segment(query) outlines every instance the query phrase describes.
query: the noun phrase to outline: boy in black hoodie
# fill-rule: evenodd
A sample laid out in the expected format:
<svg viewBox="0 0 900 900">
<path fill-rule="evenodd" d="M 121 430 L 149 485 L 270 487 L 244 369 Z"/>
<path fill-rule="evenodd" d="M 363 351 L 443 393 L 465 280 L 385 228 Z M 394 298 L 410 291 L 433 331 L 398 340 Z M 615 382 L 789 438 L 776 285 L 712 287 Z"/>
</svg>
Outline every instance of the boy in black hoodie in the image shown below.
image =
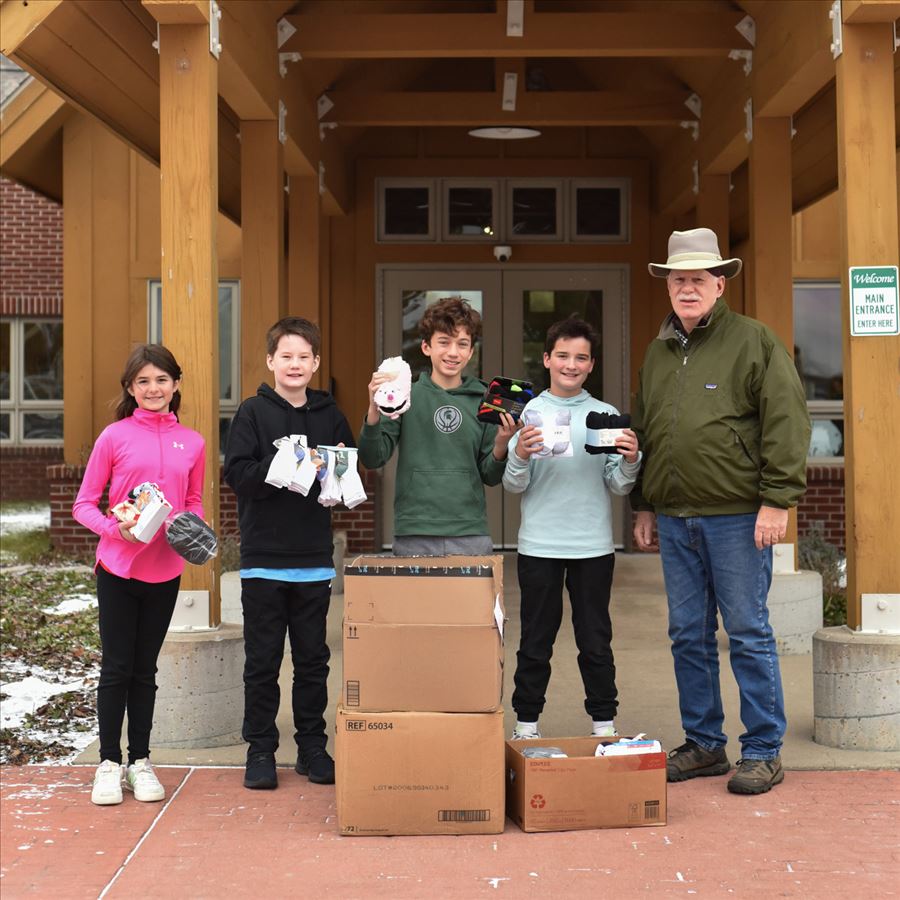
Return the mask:
<svg viewBox="0 0 900 900">
<path fill-rule="evenodd" d="M 266 476 L 277 449 L 272 442 L 289 434 L 306 434 L 309 448 L 324 445 L 355 445 L 351 429 L 329 393 L 307 387 L 320 362 L 321 333 L 315 324 L 303 318 L 289 317 L 279 320 L 267 332 L 267 366 L 274 375 L 275 388 L 261 383 L 256 395 L 242 402 L 231 424 L 225 458 L 225 480 L 237 495 L 241 538 L 240 556 L 245 649 L 245 706 L 242 736 L 249 743 L 244 786 L 255 789 L 277 788 L 275 757 L 279 736 L 275 722 L 280 700 L 278 679 L 287 631 L 294 668 L 292 702 L 298 756 L 295 771 L 320 784 L 334 783 L 334 763 L 326 750 L 325 715 L 330 652 L 326 642 L 326 622 L 334 568 L 330 509 L 318 503 L 319 485 L 317 480 L 307 496 L 266 484 Z"/>
</svg>

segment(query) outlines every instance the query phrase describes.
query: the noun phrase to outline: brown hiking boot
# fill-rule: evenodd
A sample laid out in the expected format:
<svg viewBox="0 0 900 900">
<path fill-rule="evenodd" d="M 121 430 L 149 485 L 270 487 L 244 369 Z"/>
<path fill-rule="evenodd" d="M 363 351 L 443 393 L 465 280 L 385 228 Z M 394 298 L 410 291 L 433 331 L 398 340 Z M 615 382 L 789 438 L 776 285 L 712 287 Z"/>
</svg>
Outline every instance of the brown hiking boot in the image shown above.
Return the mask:
<svg viewBox="0 0 900 900">
<path fill-rule="evenodd" d="M 711 751 L 705 749 L 688 739 L 684 744 L 669 753 L 666 765 L 667 782 L 679 782 L 696 777 L 722 775 L 729 771 L 731 765 L 723 748 Z"/>
<path fill-rule="evenodd" d="M 784 773 L 779 755 L 771 759 L 742 759 L 738 761 L 735 774 L 730 778 L 727 787 L 730 792 L 741 794 L 759 794 L 767 792 L 773 787 L 784 780 Z"/>
</svg>

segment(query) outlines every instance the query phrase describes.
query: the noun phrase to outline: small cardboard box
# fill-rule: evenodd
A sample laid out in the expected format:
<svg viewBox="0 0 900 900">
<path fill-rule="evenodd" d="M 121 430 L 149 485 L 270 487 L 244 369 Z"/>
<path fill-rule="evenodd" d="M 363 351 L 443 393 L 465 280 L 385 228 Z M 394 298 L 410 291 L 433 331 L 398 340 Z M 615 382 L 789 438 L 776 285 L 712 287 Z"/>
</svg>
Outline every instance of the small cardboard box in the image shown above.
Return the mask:
<svg viewBox="0 0 900 900">
<path fill-rule="evenodd" d="M 502 556 L 410 557 L 359 556 L 344 567 L 344 617 L 347 622 L 387 624 L 493 625 L 496 620 L 498 605 L 501 618 L 503 614 Z"/>
<path fill-rule="evenodd" d="M 598 743 L 613 743 L 619 738 L 599 738 L 584 737 L 510 741 L 506 745 L 507 813 L 525 832 L 536 832 L 644 826 L 666 824 L 666 756 L 665 752 L 604 757 L 593 756 Z M 567 758 L 529 758 L 522 755 L 524 748 L 556 746 L 567 754 Z"/>
<path fill-rule="evenodd" d="M 360 711 L 386 710 L 458 713 L 483 713 L 496 711 L 501 706 L 503 679 L 503 645 L 498 628 L 487 625 L 395 625 L 362 623 L 356 624 L 345 621 L 343 625 L 343 703 L 349 709 Z"/>
<path fill-rule="evenodd" d="M 360 557 L 345 567 L 345 613 L 343 627 L 343 704 L 358 711 L 493 712 L 501 705 L 503 676 L 503 648 L 502 557 L 424 557 L 418 558 Z"/>
<path fill-rule="evenodd" d="M 502 710 L 489 714 L 457 714 L 400 712 L 361 713 L 338 706 L 336 717 L 336 792 L 339 832 L 346 835 L 500 834 L 504 829 L 504 730 Z"/>
</svg>

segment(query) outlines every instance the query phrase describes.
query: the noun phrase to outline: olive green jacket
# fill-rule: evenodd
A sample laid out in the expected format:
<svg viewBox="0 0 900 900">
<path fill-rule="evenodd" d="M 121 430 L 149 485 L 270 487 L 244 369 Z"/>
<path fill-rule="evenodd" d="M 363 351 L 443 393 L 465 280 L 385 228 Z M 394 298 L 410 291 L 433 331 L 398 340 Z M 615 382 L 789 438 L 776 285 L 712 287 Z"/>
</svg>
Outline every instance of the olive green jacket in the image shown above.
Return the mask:
<svg viewBox="0 0 900 900">
<path fill-rule="evenodd" d="M 811 428 L 804 391 L 790 355 L 771 330 L 758 321 L 736 314 L 719 298 L 706 323 L 694 327 L 684 348 L 675 333 L 676 316 L 670 314 L 647 350 L 641 370 L 632 426 L 638 435 L 643 455 L 643 469 L 630 496 L 632 507 L 678 517 L 751 513 L 763 505 L 781 508 L 794 507 L 805 490 L 807 457 Z"/>
</svg>

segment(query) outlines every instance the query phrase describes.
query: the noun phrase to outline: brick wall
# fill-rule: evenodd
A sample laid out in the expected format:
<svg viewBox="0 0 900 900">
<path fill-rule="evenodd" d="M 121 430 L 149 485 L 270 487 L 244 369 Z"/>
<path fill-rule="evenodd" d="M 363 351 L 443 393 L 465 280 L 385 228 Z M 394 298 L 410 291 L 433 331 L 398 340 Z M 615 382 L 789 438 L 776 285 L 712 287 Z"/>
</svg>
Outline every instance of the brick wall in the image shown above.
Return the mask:
<svg viewBox="0 0 900 900">
<path fill-rule="evenodd" d="M 26 315 L 61 316 L 62 290 L 62 210 L 61 206 L 6 178 L 0 178 L 0 314 L 5 316 Z"/>
<path fill-rule="evenodd" d="M 52 464 L 62 462 L 63 450 L 61 446 L 33 446 L 23 447 L 5 446 L 0 449 L 0 501 L 42 500 L 47 498 L 47 467 Z"/>
<path fill-rule="evenodd" d="M 26 499 L 38 499 L 46 494 L 48 484 L 51 512 L 50 540 L 54 548 L 63 553 L 74 556 L 93 555 L 98 537 L 71 518 L 71 509 L 84 475 L 85 467 L 55 464 L 43 468 L 44 475 L 42 491 Z M 352 510 L 337 506 L 333 511 L 333 529 L 348 531 L 348 553 L 361 553 L 374 551 L 375 516 L 373 493 L 376 473 L 364 471 L 361 475 L 369 500 Z M 220 477 L 220 536 L 238 536 L 237 504 L 235 495 Z M 106 509 L 107 501 L 105 496 L 99 505 Z"/>
<path fill-rule="evenodd" d="M 801 537 L 809 531 L 812 522 L 822 522 L 824 526 L 824 537 L 830 543 L 845 551 L 845 510 L 844 467 L 839 465 L 827 466 L 808 466 L 807 473 L 807 491 L 798 508 L 798 532 Z"/>
</svg>

